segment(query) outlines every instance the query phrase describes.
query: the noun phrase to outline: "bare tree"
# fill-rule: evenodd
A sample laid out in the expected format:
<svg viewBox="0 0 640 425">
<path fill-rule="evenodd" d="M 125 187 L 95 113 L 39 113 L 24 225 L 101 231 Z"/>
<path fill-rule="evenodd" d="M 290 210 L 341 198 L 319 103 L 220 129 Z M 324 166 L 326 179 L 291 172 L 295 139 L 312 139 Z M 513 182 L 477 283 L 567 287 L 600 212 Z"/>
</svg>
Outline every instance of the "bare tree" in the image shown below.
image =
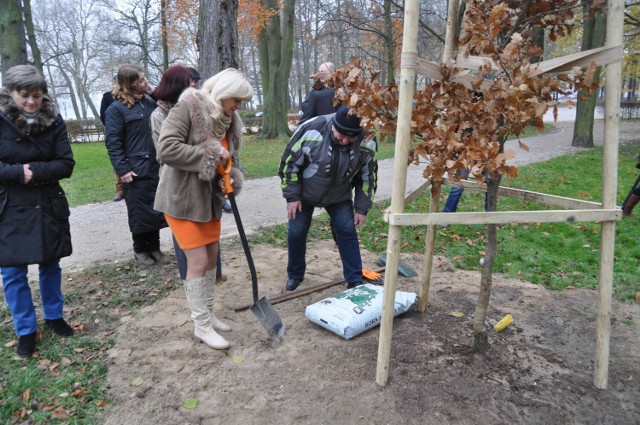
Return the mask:
<svg viewBox="0 0 640 425">
<path fill-rule="evenodd" d="M 5 0 L 0 8 L 0 41 L 0 63 L 2 66 L 2 73 L 3 77 L 6 70 L 13 66 L 27 63 L 27 52 L 24 22 L 22 12 L 22 5 L 20 0 Z"/>
<path fill-rule="evenodd" d="M 231 67 L 238 68 L 238 31 L 237 26 L 238 4 L 237 0 L 200 0 L 199 30 L 197 40 L 200 55 L 199 62 L 200 71 L 205 78 L 209 77 L 224 69 Z"/>
<path fill-rule="evenodd" d="M 589 93 L 581 90 L 578 94 L 572 146 L 590 148 L 594 147 L 593 131 L 594 117 L 594 113 L 597 97 L 597 92 Z M 603 10 L 592 10 L 592 5 L 597 2 L 593 0 L 582 0 L 583 12 L 583 20 L 582 51 L 604 46 L 606 33 L 606 12 Z M 598 82 L 601 70 L 598 66 L 595 77 Z"/>
</svg>

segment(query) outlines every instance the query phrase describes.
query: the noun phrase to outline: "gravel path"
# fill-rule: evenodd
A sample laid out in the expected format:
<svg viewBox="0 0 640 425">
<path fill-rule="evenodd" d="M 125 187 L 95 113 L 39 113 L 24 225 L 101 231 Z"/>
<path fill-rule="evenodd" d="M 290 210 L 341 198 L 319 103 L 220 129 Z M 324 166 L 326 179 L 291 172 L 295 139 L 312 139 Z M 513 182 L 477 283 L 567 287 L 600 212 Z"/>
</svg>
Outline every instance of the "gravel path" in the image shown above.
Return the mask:
<svg viewBox="0 0 640 425">
<path fill-rule="evenodd" d="M 64 270 L 68 272 L 78 270 L 97 262 L 112 262 L 132 258 L 131 238 L 127 223 L 126 207 L 124 202 L 105 202 L 76 207 L 71 210 L 71 228 L 74 252 L 71 256 L 62 259 L 61 264 Z M 258 228 L 286 222 L 286 202 L 282 197 L 277 176 L 246 181 L 243 190 L 238 197 L 238 205 L 246 233 L 249 234 Z M 524 140 L 529 148 L 528 152 L 520 148 L 517 141 L 508 142 L 507 146 L 517 153 L 512 163 L 518 165 L 547 160 L 557 156 L 576 151 L 571 145 L 573 121 L 557 121 L 555 131 L 539 136 L 531 137 Z M 379 173 L 377 201 L 390 199 L 393 176 L 394 159 L 379 160 Z M 408 168 L 407 179 L 407 194 L 424 182 L 421 169 L 413 165 Z M 232 214 L 223 214 L 222 239 L 237 235 L 237 230 Z M 640 134 L 640 123 L 623 124 L 619 140 L 627 140 Z M 161 245 L 163 250 L 168 252 L 172 250 L 170 229 L 162 229 L 161 234 Z M 602 144 L 603 121 L 596 121 L 594 132 L 597 136 L 596 144 Z M 571 115 L 565 114 L 558 119 L 574 119 Z"/>
</svg>

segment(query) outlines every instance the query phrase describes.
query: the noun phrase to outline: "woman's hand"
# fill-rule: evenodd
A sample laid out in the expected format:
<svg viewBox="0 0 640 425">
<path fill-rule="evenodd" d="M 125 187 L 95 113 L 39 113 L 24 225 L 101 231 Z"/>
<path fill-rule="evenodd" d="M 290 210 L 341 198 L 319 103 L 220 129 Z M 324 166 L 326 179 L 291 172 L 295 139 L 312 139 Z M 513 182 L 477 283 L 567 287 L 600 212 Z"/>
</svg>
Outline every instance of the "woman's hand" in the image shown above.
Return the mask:
<svg viewBox="0 0 640 425">
<path fill-rule="evenodd" d="M 121 181 L 125 183 L 130 183 L 132 182 L 134 177 L 137 177 L 137 175 L 135 172 L 131 171 L 125 174 L 126 175 L 121 176 Z"/>
<path fill-rule="evenodd" d="M 221 189 L 222 193 L 226 195 L 227 193 L 224 182 L 224 178 L 220 178 L 218 183 Z M 233 187 L 234 182 L 233 178 L 229 177 L 231 186 Z"/>
<path fill-rule="evenodd" d="M 29 164 L 23 164 L 24 184 L 29 184 L 31 181 L 33 176 L 33 172 L 30 169 L 30 168 Z"/>
<path fill-rule="evenodd" d="M 230 158 L 230 154 L 229 151 L 223 148 L 222 147 L 220 154 L 220 158 L 219 156 L 220 161 L 224 164 L 226 164 L 226 161 Z"/>
</svg>

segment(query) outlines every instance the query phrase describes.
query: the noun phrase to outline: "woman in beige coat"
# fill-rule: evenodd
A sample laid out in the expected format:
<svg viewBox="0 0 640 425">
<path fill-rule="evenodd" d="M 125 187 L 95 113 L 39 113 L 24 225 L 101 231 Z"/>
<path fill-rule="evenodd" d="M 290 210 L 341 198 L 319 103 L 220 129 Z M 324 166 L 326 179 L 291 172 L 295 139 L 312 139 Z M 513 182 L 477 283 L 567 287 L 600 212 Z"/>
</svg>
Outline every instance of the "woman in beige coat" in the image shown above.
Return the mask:
<svg viewBox="0 0 640 425">
<path fill-rule="evenodd" d="M 179 101 L 170 111 L 162 126 L 157 146 L 157 156 L 163 166 L 153 208 L 163 212 L 179 245 L 185 252 L 187 259 L 187 270 L 184 288 L 195 326 L 195 336 L 213 349 L 226 349 L 230 344 L 216 331 L 230 331 L 231 327 L 218 319 L 213 312 L 213 294 L 223 200 L 225 196 L 223 184 L 217 170 L 217 164 L 231 159 L 234 165 L 238 164 L 237 154 L 241 145 L 242 125 L 238 111 L 242 102 L 252 100 L 253 90 L 241 71 L 229 68 L 206 80 L 201 90 L 187 89 L 180 97 Z M 242 172 L 234 166 L 230 173 L 234 187 L 234 193 L 238 193 L 242 185 Z"/>
</svg>

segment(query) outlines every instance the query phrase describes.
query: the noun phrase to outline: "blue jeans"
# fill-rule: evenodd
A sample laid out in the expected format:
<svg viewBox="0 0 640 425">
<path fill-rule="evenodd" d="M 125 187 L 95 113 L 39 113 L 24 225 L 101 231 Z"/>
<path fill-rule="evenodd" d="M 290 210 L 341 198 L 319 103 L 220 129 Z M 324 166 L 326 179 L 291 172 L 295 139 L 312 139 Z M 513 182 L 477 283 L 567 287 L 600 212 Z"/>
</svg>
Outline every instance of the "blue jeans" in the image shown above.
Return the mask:
<svg viewBox="0 0 640 425">
<path fill-rule="evenodd" d="M 454 212 L 457 210 L 457 207 L 461 197 L 464 190 L 462 187 L 452 186 L 448 196 L 446 200 L 445 205 L 442 211 L 443 213 Z"/>
<path fill-rule="evenodd" d="M 334 230 L 343 268 L 343 276 L 345 281 L 349 283 L 362 282 L 362 266 L 358 238 L 354 221 L 354 214 L 352 200 L 342 202 L 324 207 L 331 219 L 331 226 Z M 302 211 L 298 211 L 295 219 L 288 221 L 288 260 L 287 271 L 289 279 L 303 280 L 306 269 L 306 240 L 311 224 L 314 207 L 302 200 Z"/>
<path fill-rule="evenodd" d="M 28 283 L 28 265 L 1 267 L 0 272 L 2 276 L 5 298 L 11 312 L 17 336 L 24 336 L 37 331 L 37 322 L 36 313 L 32 298 L 31 290 Z M 63 308 L 64 300 L 61 289 L 61 270 L 58 259 L 39 264 L 39 283 L 44 319 L 49 320 L 55 320 L 63 317 Z"/>
</svg>

